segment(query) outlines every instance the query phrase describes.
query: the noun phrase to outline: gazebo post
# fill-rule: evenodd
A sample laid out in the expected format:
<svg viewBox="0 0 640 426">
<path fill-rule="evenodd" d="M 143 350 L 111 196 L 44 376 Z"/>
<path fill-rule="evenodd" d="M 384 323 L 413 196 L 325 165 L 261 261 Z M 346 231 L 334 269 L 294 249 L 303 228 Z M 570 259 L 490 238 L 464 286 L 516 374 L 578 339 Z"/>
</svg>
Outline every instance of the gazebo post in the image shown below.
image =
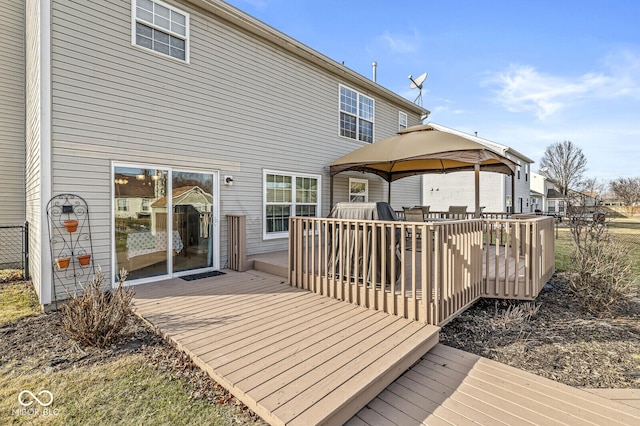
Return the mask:
<svg viewBox="0 0 640 426">
<path fill-rule="evenodd" d="M 331 211 L 333 208 L 334 188 L 334 175 L 332 174 L 330 174 L 330 203 L 329 210 Z"/>
<path fill-rule="evenodd" d="M 474 218 L 479 218 L 480 216 L 480 196 L 479 192 L 480 178 L 480 165 L 481 164 L 478 163 L 474 164 L 475 184 L 475 209 Z"/>
</svg>

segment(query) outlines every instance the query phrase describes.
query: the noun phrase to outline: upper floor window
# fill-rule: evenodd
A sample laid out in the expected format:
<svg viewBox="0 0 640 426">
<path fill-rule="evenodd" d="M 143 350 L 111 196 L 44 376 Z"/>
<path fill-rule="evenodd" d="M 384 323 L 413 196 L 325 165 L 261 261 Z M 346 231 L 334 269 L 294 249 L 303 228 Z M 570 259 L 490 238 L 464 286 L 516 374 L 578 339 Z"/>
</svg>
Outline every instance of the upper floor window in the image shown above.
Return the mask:
<svg viewBox="0 0 640 426">
<path fill-rule="evenodd" d="M 399 113 L 399 127 L 398 125 L 399 130 L 402 130 L 407 128 L 408 126 L 408 118 L 406 113 L 401 111 Z"/>
<path fill-rule="evenodd" d="M 374 108 L 374 102 L 373 98 L 368 97 L 344 86 L 340 85 L 340 135 L 350 138 L 370 143 L 373 142 Z"/>
<path fill-rule="evenodd" d="M 187 62 L 189 58 L 189 15 L 157 0 L 132 0 L 133 13 L 132 44 Z"/>
</svg>

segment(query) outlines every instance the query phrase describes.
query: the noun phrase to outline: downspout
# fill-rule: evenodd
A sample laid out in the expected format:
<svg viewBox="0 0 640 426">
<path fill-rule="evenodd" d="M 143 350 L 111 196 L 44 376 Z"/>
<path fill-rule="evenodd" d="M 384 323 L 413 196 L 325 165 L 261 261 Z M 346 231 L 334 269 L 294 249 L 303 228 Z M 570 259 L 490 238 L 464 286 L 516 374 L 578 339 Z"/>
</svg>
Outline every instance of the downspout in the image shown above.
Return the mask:
<svg viewBox="0 0 640 426">
<path fill-rule="evenodd" d="M 515 214 L 515 173 L 511 175 L 511 197 L 512 209 L 511 213 L 512 215 Z"/>
</svg>

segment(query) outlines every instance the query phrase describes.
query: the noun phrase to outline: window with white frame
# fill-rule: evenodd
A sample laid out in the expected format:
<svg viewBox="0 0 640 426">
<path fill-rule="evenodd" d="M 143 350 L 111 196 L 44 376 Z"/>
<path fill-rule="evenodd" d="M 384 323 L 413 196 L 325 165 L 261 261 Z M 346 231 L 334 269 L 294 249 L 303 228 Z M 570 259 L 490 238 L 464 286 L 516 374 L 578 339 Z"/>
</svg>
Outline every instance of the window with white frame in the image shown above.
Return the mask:
<svg viewBox="0 0 640 426">
<path fill-rule="evenodd" d="M 289 217 L 293 216 L 316 217 L 320 214 L 320 177 L 315 175 L 302 175 L 279 172 L 264 171 L 264 237 L 269 238 L 286 236 L 288 231 Z"/>
<path fill-rule="evenodd" d="M 171 6 L 156 0 L 132 0 L 133 17 L 132 22 L 132 44 L 187 62 L 189 58 L 189 15 Z"/>
<path fill-rule="evenodd" d="M 119 198 L 117 201 L 117 210 L 120 211 L 125 212 L 129 210 L 129 208 L 128 199 L 124 198 Z"/>
<path fill-rule="evenodd" d="M 142 199 L 141 208 L 142 212 L 149 212 L 150 210 L 150 200 L 145 198 L 146 199 Z"/>
<path fill-rule="evenodd" d="M 406 113 L 401 111 L 399 111 L 399 124 L 398 126 L 399 130 L 402 130 L 407 128 L 408 126 L 408 117 Z"/>
<path fill-rule="evenodd" d="M 349 178 L 349 202 L 368 202 L 368 180 L 364 179 L 353 178 Z"/>
<path fill-rule="evenodd" d="M 373 142 L 374 112 L 374 99 L 341 85 L 340 86 L 340 135 L 346 137 L 370 143 Z"/>
</svg>

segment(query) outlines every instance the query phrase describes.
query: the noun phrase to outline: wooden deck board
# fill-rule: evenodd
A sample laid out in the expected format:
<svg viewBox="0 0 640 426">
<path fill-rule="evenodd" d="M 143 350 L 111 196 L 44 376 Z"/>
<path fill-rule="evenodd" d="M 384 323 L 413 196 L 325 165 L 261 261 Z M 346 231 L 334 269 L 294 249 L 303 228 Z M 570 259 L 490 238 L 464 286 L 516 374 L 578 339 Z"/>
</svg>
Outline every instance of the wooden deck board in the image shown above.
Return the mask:
<svg viewBox="0 0 640 426">
<path fill-rule="evenodd" d="M 633 389 L 629 388 L 619 389 L 604 389 L 584 388 L 584 390 L 593 394 L 628 405 L 637 409 L 640 409 L 640 389 Z"/>
<path fill-rule="evenodd" d="M 437 343 L 438 328 L 317 295 L 283 284 L 281 278 L 255 271 L 243 273 L 229 271 L 226 275 L 189 282 L 178 279 L 136 286 L 135 311 L 156 327 L 216 380 L 271 424 L 315 424 L 325 422 L 343 423 Z"/>
<path fill-rule="evenodd" d="M 584 410 L 585 417 L 596 418 L 604 413 L 607 413 L 603 420 L 608 421 L 615 417 L 612 410 L 612 406 L 607 399 L 596 397 L 590 394 L 545 378 L 528 373 L 521 370 L 461 351 L 449 349 L 444 351 L 443 347 L 434 348 L 432 355 L 437 356 L 445 356 L 450 360 L 469 360 L 474 363 L 472 373 L 484 374 L 484 380 L 492 380 L 491 377 L 500 377 L 503 382 L 522 386 L 523 376 L 529 382 L 534 383 L 535 387 L 527 386 L 535 392 L 534 396 L 538 402 L 548 401 L 549 406 L 556 404 L 558 400 L 563 402 L 558 407 L 566 407 L 568 403 L 578 410 Z M 624 407 L 614 404 L 613 408 L 621 408 L 625 411 Z"/>
<path fill-rule="evenodd" d="M 371 410 L 377 407 L 377 400 L 384 401 L 391 415 L 401 407 L 410 407 L 411 413 L 417 424 L 434 424 L 442 421 L 463 424 L 462 419 L 470 419 L 477 424 L 524 424 L 528 423 L 557 425 L 618 424 L 631 425 L 640 423 L 640 410 L 600 396 L 555 382 L 484 358 L 438 344 L 420 361 L 356 415 L 358 423 L 377 424 L 372 421 Z M 390 415 L 382 408 L 378 414 L 388 419 Z M 398 385 L 414 392 L 398 391 Z M 454 412 L 463 418 L 447 417 Z M 419 407 L 423 411 L 417 415 L 415 407 Z M 404 425 L 408 423 L 393 422 L 398 425 Z M 484 415 L 478 417 L 478 410 Z"/>
</svg>

